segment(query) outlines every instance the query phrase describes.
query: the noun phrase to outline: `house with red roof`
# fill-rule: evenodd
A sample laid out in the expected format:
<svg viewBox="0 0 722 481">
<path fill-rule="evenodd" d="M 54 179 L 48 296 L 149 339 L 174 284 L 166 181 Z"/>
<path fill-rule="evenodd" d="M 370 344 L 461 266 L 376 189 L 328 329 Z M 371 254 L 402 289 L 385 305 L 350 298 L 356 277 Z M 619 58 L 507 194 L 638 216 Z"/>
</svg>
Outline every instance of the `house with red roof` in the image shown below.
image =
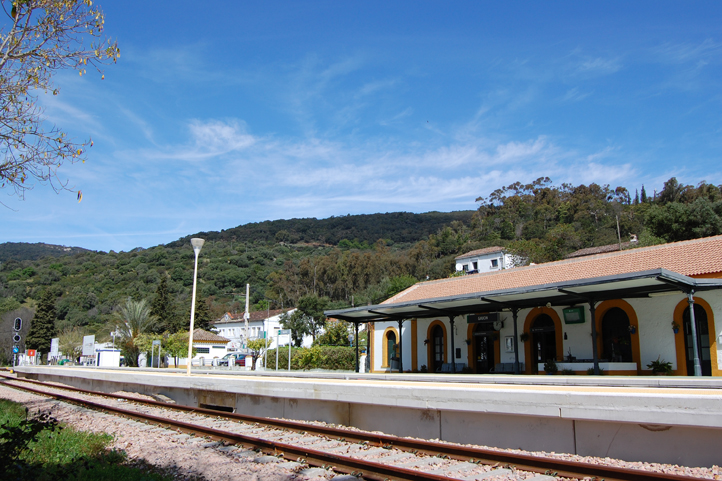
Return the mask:
<svg viewBox="0 0 722 481">
<path fill-rule="evenodd" d="M 578 256 L 559 261 L 417 283 L 378 305 L 328 311 L 327 315 L 354 323 L 369 323 L 371 344 L 370 363 L 372 372 L 441 372 L 538 374 L 553 370 L 570 374 L 651 375 L 654 362 L 669 363 L 673 375 L 718 376 L 722 374 L 722 353 L 717 350 L 722 344 L 722 235 L 701 239 Z"/>
</svg>

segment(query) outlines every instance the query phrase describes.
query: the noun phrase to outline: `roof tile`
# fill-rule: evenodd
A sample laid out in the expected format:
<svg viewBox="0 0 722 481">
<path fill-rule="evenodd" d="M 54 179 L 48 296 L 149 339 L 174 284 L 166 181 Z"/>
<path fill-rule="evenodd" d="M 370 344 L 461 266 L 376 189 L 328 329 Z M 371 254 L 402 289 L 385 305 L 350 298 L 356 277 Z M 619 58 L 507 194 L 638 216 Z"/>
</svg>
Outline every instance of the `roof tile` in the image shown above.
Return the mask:
<svg viewBox="0 0 722 481">
<path fill-rule="evenodd" d="M 383 304 L 415 301 L 425 299 L 452 296 L 546 284 L 573 280 L 622 274 L 662 268 L 684 275 L 692 277 L 722 272 L 722 235 L 705 238 L 589 256 L 505 270 L 418 283 L 388 299 Z"/>
</svg>

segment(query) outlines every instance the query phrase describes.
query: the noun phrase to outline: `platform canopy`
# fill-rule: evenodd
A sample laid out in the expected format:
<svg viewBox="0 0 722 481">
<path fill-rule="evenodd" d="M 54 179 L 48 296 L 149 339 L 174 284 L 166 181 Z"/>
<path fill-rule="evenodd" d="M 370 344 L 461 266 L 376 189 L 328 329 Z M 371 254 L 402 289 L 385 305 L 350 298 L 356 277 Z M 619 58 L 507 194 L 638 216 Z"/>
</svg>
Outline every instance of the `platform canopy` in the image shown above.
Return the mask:
<svg viewBox="0 0 722 481">
<path fill-rule="evenodd" d="M 597 302 L 612 299 L 644 298 L 677 293 L 684 294 L 722 288 L 722 279 L 697 279 L 664 269 L 656 269 L 601 277 L 597 277 L 507 289 L 478 292 L 455 296 L 423 299 L 405 302 L 381 304 L 336 310 L 325 311 L 326 316 L 354 323 L 432 317 L 438 315 L 460 315 L 509 309 L 533 308 L 547 305 L 569 307 L 593 301 Z"/>
</svg>

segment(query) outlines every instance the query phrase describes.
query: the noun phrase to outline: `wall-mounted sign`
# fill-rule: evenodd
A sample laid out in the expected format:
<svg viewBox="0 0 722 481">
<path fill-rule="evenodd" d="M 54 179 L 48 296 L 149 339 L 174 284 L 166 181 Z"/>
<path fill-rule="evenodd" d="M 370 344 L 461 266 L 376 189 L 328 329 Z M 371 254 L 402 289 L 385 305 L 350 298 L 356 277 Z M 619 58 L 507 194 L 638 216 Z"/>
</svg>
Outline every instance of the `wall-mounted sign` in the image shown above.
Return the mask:
<svg viewBox="0 0 722 481">
<path fill-rule="evenodd" d="M 476 314 L 471 314 L 467 316 L 467 324 L 488 323 L 492 323 L 501 321 L 501 317 L 499 312 L 492 312 L 494 313 Z"/>
<path fill-rule="evenodd" d="M 34 349 L 28 349 L 27 352 L 27 356 L 30 357 L 34 357 L 36 354 L 36 350 Z"/>
<path fill-rule="evenodd" d="M 585 314 L 583 306 L 577 306 L 563 309 L 563 315 L 565 324 L 576 324 L 585 322 Z"/>
</svg>

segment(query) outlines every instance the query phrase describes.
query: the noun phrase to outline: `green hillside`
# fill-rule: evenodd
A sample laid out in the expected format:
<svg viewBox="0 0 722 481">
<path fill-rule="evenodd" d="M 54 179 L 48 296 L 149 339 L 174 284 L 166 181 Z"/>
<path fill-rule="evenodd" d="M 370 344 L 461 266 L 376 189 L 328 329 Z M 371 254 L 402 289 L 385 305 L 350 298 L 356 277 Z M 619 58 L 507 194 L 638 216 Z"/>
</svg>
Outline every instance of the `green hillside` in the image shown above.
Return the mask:
<svg viewBox="0 0 722 481">
<path fill-rule="evenodd" d="M 595 185 L 553 185 L 549 179 L 540 179 L 530 184 L 515 183 L 495 190 L 489 197 L 477 199 L 479 210 L 448 213 L 433 212 L 424 214 L 395 213 L 313 219 L 296 219 L 249 224 L 218 232 L 193 234 L 207 239 L 199 258 L 198 297 L 217 318 L 225 311 L 243 311 L 246 284 L 251 284 L 251 301 L 258 309 L 270 302 L 271 308 L 294 306 L 301 298 L 324 298 L 329 308 L 378 303 L 418 280 L 448 277 L 454 270 L 454 256 L 471 250 L 499 244 L 535 263 L 561 259 L 566 254 L 582 248 L 616 243 L 636 233 L 642 245 L 722 234 L 722 190 L 713 184 L 683 185 L 675 179 L 668 180 L 653 199 L 647 196 L 643 187 L 632 196 L 626 188 Z M 5 325 L 19 308 L 32 311 L 46 290 L 54 294 L 58 330 L 80 326 L 84 332 L 106 335 L 114 327 L 113 314 L 128 299 L 153 301 L 161 279 L 166 279 L 176 327 L 188 324 L 194 255 L 187 237 L 169 244 L 126 252 L 97 252 L 80 249 L 68 252 L 63 248 L 34 244 L 3 244 L 4 259 L 0 266 L 0 314 Z M 51 252 L 66 255 L 51 257 Z"/>
<path fill-rule="evenodd" d="M 18 243 L 9 242 L 0 244 L 0 263 L 11 259 L 18 260 L 36 260 L 45 257 L 58 257 L 72 255 L 89 251 L 79 247 L 71 247 L 40 243 Z"/>
</svg>

